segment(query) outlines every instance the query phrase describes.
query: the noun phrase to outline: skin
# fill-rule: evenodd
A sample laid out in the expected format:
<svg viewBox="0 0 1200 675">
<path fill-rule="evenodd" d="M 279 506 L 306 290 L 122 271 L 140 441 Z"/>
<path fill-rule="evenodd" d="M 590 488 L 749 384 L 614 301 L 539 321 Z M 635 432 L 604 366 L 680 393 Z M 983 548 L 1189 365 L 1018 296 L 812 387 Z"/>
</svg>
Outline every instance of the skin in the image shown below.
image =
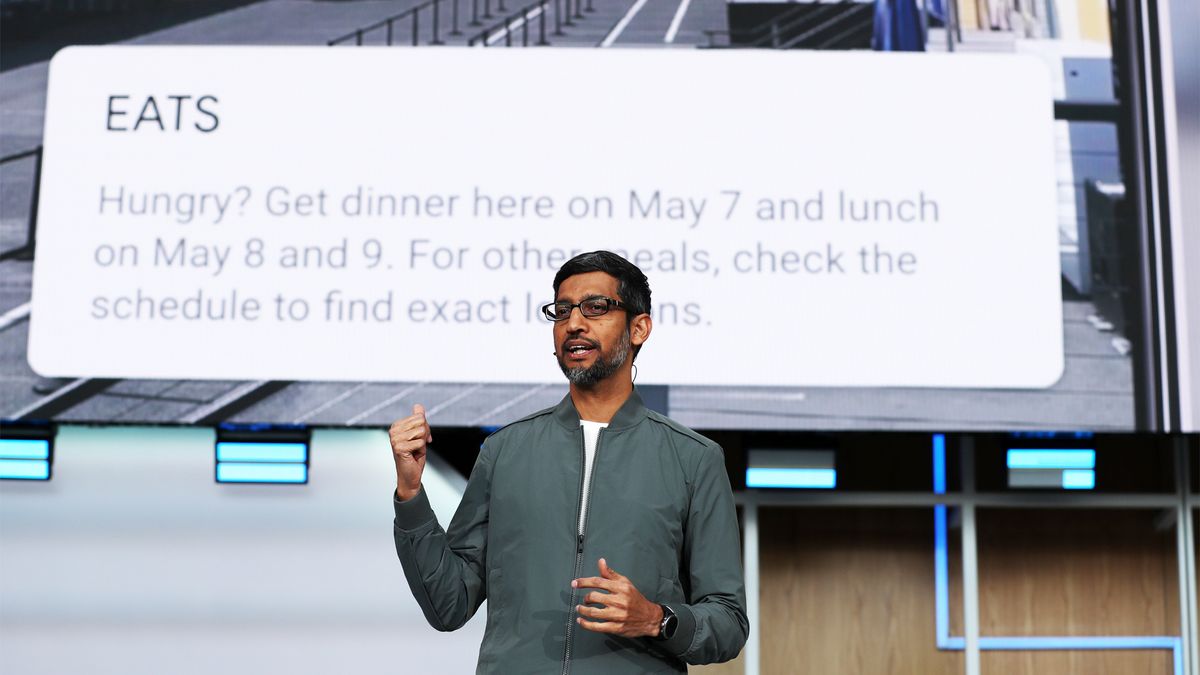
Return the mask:
<svg viewBox="0 0 1200 675">
<path fill-rule="evenodd" d="M 592 589 L 583 596 L 583 604 L 576 606 L 578 624 L 586 630 L 632 638 L 658 635 L 663 615 L 661 606 L 645 598 L 627 578 L 608 567 L 607 561 L 602 556 L 598 561 L 599 576 L 578 578 L 571 582 L 572 588 Z M 628 328 L 632 347 L 641 345 L 648 339 L 652 326 L 650 314 L 642 314 L 629 318 L 624 310 L 613 310 L 599 317 L 584 317 L 577 307 L 568 319 L 553 323 L 553 338 L 556 358 L 572 367 L 587 367 L 603 356 L 610 355 Z M 397 498 L 405 502 L 419 494 L 428 446 L 434 438 L 422 404 L 414 404 L 411 415 L 394 422 L 388 431 L 397 473 Z M 582 419 L 608 423 L 632 391 L 632 348 L 630 355 L 611 376 L 587 387 L 570 384 L 570 396 Z M 617 293 L 618 279 L 604 272 L 589 272 L 568 277 L 560 285 L 555 301 L 577 302 L 598 295 L 623 300 Z M 580 357 L 568 353 L 565 346 L 568 340 L 586 340 L 595 346 L 591 353 Z"/>
<path fill-rule="evenodd" d="M 553 338 L 556 357 L 570 366 L 590 367 L 600 356 L 599 351 L 607 356 L 619 342 L 626 329 L 627 313 L 623 310 L 614 310 L 598 317 L 584 317 L 576 307 L 567 320 L 553 323 Z M 590 387 L 582 387 L 570 383 L 571 398 L 582 419 L 608 423 L 632 391 L 632 350 L 629 358 L 609 377 Z M 618 280 L 605 272 L 590 272 L 569 277 L 561 283 L 555 301 L 578 302 L 596 295 L 622 300 L 617 292 Z M 650 335 L 652 324 L 649 313 L 634 316 L 629 326 L 631 346 L 642 345 Z M 599 349 L 581 359 L 566 352 L 565 343 L 572 339 L 582 339 L 599 343 Z"/>
</svg>

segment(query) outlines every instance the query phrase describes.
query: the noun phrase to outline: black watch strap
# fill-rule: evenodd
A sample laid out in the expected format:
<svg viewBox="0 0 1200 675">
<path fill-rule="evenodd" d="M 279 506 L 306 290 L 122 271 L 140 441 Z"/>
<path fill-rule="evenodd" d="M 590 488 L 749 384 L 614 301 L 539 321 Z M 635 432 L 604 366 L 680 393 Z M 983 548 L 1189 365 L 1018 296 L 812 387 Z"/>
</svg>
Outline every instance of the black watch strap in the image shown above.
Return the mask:
<svg viewBox="0 0 1200 675">
<path fill-rule="evenodd" d="M 674 635 L 678 625 L 678 618 L 669 606 L 660 603 L 663 612 L 663 616 L 660 625 L 659 633 L 656 637 L 660 640 L 670 640 Z"/>
</svg>

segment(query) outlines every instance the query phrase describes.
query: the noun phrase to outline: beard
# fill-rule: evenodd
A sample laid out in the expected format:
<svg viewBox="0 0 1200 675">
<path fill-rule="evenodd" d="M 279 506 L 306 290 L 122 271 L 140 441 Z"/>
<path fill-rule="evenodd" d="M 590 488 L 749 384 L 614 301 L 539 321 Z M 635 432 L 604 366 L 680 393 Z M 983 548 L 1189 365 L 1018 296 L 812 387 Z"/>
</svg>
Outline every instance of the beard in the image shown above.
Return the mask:
<svg viewBox="0 0 1200 675">
<path fill-rule="evenodd" d="M 590 366 L 571 367 L 567 365 L 561 353 L 556 356 L 562 371 L 570 383 L 582 387 L 590 387 L 614 374 L 623 364 L 628 357 L 631 348 L 630 332 L 627 328 L 612 353 L 606 358 L 604 351 L 599 351 L 595 360 Z"/>
</svg>

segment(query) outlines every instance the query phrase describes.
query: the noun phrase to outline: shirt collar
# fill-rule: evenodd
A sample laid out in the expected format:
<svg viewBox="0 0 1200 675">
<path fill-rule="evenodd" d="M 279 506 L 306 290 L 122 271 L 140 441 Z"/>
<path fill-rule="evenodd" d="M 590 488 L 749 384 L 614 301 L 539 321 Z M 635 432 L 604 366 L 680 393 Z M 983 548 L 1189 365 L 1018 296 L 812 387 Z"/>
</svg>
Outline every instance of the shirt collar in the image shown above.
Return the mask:
<svg viewBox="0 0 1200 675">
<path fill-rule="evenodd" d="M 611 432 L 634 426 L 646 416 L 646 408 L 635 386 L 628 397 L 614 415 L 607 428 Z M 560 424 L 570 430 L 576 430 L 580 428 L 580 416 L 568 392 L 554 409 L 553 416 Z"/>
</svg>

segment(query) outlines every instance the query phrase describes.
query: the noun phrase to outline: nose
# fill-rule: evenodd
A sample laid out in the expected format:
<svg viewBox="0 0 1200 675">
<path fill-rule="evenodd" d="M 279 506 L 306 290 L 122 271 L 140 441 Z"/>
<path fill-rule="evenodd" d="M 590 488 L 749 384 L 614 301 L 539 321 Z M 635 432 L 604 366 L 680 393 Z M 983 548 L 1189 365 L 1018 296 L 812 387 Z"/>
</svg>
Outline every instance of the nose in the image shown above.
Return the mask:
<svg viewBox="0 0 1200 675">
<path fill-rule="evenodd" d="M 587 318 L 583 315 L 581 307 L 577 306 L 572 308 L 568 318 L 562 322 L 565 326 L 568 333 L 572 334 L 584 331 L 588 324 Z"/>
</svg>

